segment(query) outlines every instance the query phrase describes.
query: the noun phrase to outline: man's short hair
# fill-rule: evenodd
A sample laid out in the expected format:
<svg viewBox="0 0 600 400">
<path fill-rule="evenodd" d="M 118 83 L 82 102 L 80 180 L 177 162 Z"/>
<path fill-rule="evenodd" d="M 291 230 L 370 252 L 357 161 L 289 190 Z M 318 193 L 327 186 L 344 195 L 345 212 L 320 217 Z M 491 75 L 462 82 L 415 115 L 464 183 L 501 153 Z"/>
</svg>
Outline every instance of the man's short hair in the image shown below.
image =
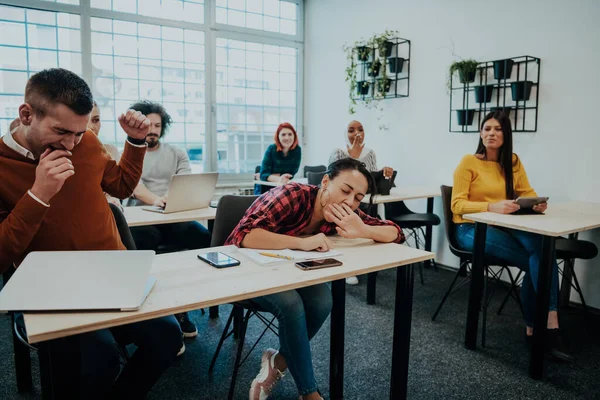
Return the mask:
<svg viewBox="0 0 600 400">
<path fill-rule="evenodd" d="M 76 74 L 68 70 L 60 68 L 52 68 L 43 70 L 31 76 L 27 83 L 25 90 L 25 102 L 30 104 L 37 115 L 45 115 L 48 107 L 57 104 L 63 104 L 78 115 L 85 115 L 90 113 L 93 107 L 93 98 L 91 90 L 85 81 Z"/>
<path fill-rule="evenodd" d="M 141 112 L 145 116 L 147 116 L 154 113 L 160 115 L 161 119 L 161 133 L 160 138 L 164 137 L 166 133 L 168 128 L 171 124 L 173 122 L 171 117 L 166 110 L 161 104 L 147 100 L 144 100 L 131 105 L 131 109 Z"/>
</svg>

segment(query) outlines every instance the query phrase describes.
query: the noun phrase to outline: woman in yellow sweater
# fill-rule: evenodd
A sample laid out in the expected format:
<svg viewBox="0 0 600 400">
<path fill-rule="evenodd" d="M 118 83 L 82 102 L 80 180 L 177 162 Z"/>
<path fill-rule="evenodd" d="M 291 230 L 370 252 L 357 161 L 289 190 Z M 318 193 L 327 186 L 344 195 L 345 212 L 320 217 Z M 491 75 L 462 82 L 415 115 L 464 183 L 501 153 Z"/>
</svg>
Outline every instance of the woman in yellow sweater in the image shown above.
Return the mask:
<svg viewBox="0 0 600 400">
<path fill-rule="evenodd" d="M 474 224 L 470 221 L 463 219 L 464 214 L 490 211 L 507 215 L 516 211 L 520 208 L 513 200 L 520 196 L 537 196 L 535 191 L 531 188 L 524 168 L 519 158 L 512 150 L 512 132 L 510 120 L 506 114 L 498 111 L 487 115 L 481 125 L 480 138 L 476 154 L 464 156 L 454 173 L 454 184 L 451 205 L 458 243 L 464 250 L 473 251 L 474 241 Z M 538 276 L 541 253 L 541 236 L 521 231 L 489 226 L 487 230 L 485 249 L 486 254 L 518 267 L 526 272 L 521 289 L 521 296 L 526 326 L 526 340 L 529 344 L 533 331 Z M 555 260 L 553 265 L 548 324 L 548 335 L 551 354 L 557 358 L 568 361 L 572 359 L 565 349 L 560 334 L 557 314 L 558 268 Z M 534 207 L 535 212 L 544 212 L 548 205 L 544 203 Z"/>
</svg>

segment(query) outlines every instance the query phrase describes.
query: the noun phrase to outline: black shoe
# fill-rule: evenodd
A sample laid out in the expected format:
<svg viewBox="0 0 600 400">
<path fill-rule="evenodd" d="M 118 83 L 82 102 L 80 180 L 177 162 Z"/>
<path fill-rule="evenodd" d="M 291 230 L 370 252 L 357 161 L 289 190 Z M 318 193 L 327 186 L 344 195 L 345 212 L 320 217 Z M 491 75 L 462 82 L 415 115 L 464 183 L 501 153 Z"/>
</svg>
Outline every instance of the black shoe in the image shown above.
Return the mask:
<svg viewBox="0 0 600 400">
<path fill-rule="evenodd" d="M 195 325 L 190 321 L 188 313 L 175 314 L 175 316 L 179 322 L 184 338 L 192 338 L 198 336 L 198 331 Z"/>
<path fill-rule="evenodd" d="M 574 358 L 571 354 L 570 356 L 568 347 L 563 339 L 559 329 L 547 329 L 547 343 L 548 353 L 552 355 L 556 359 L 561 361 L 570 363 L 574 361 Z"/>
</svg>

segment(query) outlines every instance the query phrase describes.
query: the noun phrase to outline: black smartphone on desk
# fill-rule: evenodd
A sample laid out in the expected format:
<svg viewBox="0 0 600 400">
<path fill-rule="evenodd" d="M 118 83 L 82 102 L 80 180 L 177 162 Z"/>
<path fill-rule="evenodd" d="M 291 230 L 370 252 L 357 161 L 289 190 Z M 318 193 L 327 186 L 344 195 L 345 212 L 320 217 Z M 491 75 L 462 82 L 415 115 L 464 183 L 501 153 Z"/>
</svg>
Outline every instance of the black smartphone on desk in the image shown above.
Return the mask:
<svg viewBox="0 0 600 400">
<path fill-rule="evenodd" d="M 311 270 L 331 267 L 340 266 L 342 265 L 342 262 L 332 258 L 326 258 L 328 259 L 314 260 L 295 263 L 297 267 L 303 270 Z"/>
<path fill-rule="evenodd" d="M 219 268 L 225 268 L 240 265 L 240 261 L 223 253 L 219 252 L 209 252 L 205 253 L 196 255 L 199 259 L 209 264 L 214 267 Z"/>
</svg>

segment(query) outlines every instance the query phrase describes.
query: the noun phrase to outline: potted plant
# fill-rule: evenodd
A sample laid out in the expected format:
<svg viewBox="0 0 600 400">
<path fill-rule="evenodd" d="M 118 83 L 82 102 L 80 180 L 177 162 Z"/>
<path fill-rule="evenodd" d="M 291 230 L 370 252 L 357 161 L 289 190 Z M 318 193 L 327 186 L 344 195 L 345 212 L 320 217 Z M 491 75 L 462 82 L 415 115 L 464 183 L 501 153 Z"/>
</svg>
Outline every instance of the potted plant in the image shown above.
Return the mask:
<svg viewBox="0 0 600 400">
<path fill-rule="evenodd" d="M 449 69 L 448 84 L 448 88 L 451 89 L 452 87 L 452 80 L 455 73 L 458 72 L 459 80 L 462 84 L 474 82 L 479 62 L 472 59 L 467 60 L 455 61 L 450 65 Z"/>
<path fill-rule="evenodd" d="M 529 100 L 532 88 L 534 83 L 531 81 L 520 81 L 516 82 L 512 82 L 511 87 L 512 97 L 513 101 L 525 101 Z"/>
<path fill-rule="evenodd" d="M 385 97 L 385 94 L 390 92 L 392 80 L 386 78 L 386 79 L 381 78 L 377 80 L 377 91 L 382 95 Z"/>
<path fill-rule="evenodd" d="M 367 81 L 358 81 L 356 86 L 358 95 L 368 95 L 369 93 L 370 83 Z"/>
<path fill-rule="evenodd" d="M 368 73 L 369 76 L 374 77 L 378 76 L 382 65 L 380 60 L 378 59 L 377 59 L 372 62 L 366 64 Z"/>
<path fill-rule="evenodd" d="M 474 90 L 475 100 L 476 103 L 486 103 L 491 102 L 494 85 L 484 85 L 480 86 L 474 86 Z"/>
<path fill-rule="evenodd" d="M 512 73 L 512 69 L 514 64 L 514 60 L 510 59 L 500 60 L 494 61 L 494 79 L 498 80 L 505 79 L 509 79 Z"/>
<path fill-rule="evenodd" d="M 392 57 L 388 59 L 391 74 L 392 73 L 398 74 L 402 72 L 404 62 L 406 61 L 404 58 L 400 57 Z"/>
<path fill-rule="evenodd" d="M 360 61 L 366 61 L 368 60 L 371 53 L 372 52 L 370 48 L 366 46 L 359 46 L 356 48 L 357 52 L 357 56 Z"/>
<path fill-rule="evenodd" d="M 472 125 L 474 117 L 475 111 L 474 109 L 467 109 L 463 110 L 456 110 L 457 116 L 457 121 L 459 126 L 467 126 Z"/>
</svg>

